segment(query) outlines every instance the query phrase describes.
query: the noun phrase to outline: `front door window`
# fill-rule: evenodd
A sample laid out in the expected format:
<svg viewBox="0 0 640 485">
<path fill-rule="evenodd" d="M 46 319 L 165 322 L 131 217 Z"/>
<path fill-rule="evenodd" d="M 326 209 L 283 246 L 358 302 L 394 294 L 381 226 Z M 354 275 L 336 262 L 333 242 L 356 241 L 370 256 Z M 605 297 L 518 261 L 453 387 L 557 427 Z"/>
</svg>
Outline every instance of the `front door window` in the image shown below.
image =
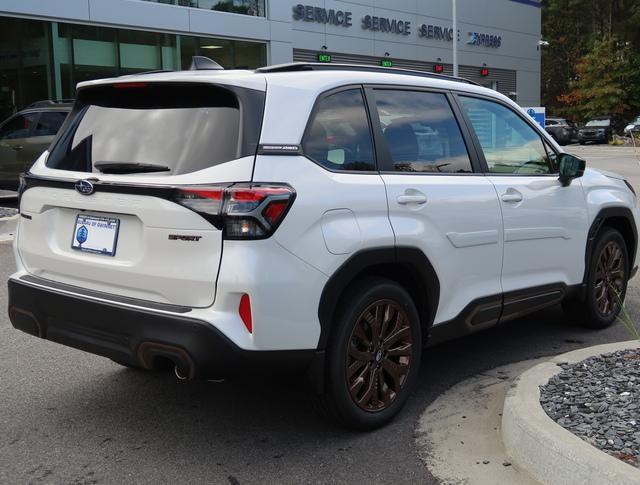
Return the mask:
<svg viewBox="0 0 640 485">
<path fill-rule="evenodd" d="M 557 173 L 557 168 L 548 155 L 540 135 L 522 118 L 511 109 L 501 104 L 483 99 L 467 97 L 460 97 L 463 108 L 471 122 L 484 153 L 489 172 L 499 174 L 513 174 L 532 175 Z"/>
</svg>

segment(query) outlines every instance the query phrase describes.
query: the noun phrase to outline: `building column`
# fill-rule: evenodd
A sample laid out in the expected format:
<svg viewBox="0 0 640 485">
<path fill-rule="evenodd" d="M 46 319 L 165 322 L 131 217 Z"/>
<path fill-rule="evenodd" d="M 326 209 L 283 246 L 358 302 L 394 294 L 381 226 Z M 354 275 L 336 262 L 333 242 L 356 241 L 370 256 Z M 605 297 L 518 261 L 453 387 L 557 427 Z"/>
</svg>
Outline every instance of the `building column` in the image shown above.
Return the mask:
<svg viewBox="0 0 640 485">
<path fill-rule="evenodd" d="M 60 69 L 61 61 L 61 54 L 58 39 L 59 39 L 58 32 L 58 22 L 50 22 L 51 30 L 50 28 L 51 41 L 50 43 L 52 51 L 51 60 L 52 58 L 53 80 L 53 99 L 62 99 L 63 97 L 62 89 L 61 68 Z"/>
</svg>

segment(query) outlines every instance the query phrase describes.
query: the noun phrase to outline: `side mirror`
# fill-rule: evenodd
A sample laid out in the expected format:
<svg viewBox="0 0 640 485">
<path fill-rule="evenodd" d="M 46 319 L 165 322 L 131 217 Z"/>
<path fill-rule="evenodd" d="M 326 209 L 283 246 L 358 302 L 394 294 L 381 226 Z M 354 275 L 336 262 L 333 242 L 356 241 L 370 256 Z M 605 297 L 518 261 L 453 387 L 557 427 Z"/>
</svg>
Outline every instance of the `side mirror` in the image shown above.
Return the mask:
<svg viewBox="0 0 640 485">
<path fill-rule="evenodd" d="M 563 186 L 569 186 L 572 180 L 583 176 L 585 170 L 586 164 L 585 160 L 579 157 L 565 153 L 559 155 L 559 180 Z"/>
</svg>

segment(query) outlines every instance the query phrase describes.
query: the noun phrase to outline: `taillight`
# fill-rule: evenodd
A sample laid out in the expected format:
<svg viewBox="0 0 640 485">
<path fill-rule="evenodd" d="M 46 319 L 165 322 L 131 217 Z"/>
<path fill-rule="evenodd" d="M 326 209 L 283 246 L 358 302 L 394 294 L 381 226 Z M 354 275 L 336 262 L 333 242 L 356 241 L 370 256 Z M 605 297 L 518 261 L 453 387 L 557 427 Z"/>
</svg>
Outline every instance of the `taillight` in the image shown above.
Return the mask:
<svg viewBox="0 0 640 485">
<path fill-rule="evenodd" d="M 284 218 L 295 197 L 295 192 L 289 185 L 265 184 L 252 184 L 238 183 L 231 185 L 191 186 L 178 188 L 174 197 L 174 201 L 198 213 L 217 227 L 223 230 L 225 239 L 263 239 L 272 235 Z"/>
</svg>

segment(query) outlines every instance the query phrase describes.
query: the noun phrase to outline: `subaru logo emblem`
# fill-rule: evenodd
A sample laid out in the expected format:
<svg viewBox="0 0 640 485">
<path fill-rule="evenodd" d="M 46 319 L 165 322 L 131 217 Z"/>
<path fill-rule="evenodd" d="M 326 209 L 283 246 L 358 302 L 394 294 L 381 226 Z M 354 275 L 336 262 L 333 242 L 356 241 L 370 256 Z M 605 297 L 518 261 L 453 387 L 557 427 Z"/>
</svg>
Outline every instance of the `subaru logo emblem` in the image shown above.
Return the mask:
<svg viewBox="0 0 640 485">
<path fill-rule="evenodd" d="M 86 180 L 80 180 L 76 182 L 75 187 L 76 191 L 84 195 L 89 195 L 93 193 L 94 191 L 94 186 L 90 181 Z"/>
</svg>

